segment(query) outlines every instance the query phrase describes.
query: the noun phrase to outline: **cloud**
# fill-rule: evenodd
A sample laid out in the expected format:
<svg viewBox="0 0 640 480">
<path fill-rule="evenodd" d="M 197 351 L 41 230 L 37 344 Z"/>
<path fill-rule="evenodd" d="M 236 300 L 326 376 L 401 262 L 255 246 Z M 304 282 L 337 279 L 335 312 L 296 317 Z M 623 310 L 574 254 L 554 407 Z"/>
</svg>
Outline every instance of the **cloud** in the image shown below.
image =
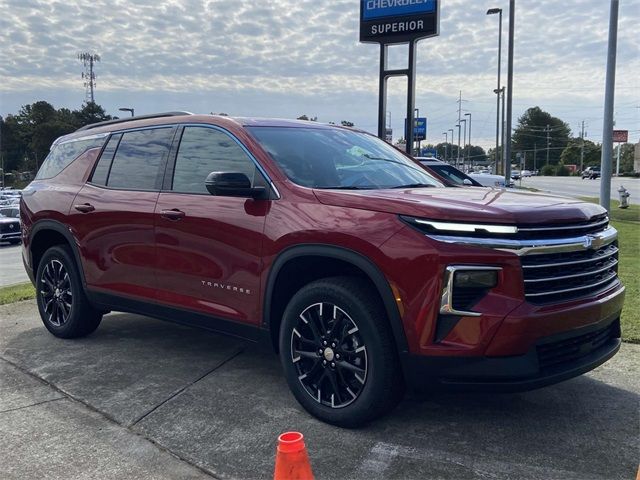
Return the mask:
<svg viewBox="0 0 640 480">
<path fill-rule="evenodd" d="M 375 126 L 377 92 L 378 46 L 358 44 L 359 1 L 353 0 L 271 0 L 267 3 L 244 0 L 95 0 L 91 1 L 27 0 L 4 0 L 0 5 L 0 114 L 15 112 L 20 104 L 47 98 L 57 106 L 76 95 L 78 105 L 84 98 L 78 51 L 97 51 L 103 59 L 97 66 L 97 101 L 115 112 L 119 98 L 129 98 L 151 109 L 164 110 L 168 99 L 183 98 L 185 105 L 208 97 L 212 104 L 229 104 L 228 97 L 234 98 L 232 113 L 258 108 L 256 115 L 270 116 L 274 110 L 293 116 L 324 111 L 329 104 L 336 110 L 327 120 L 353 119 L 357 124 Z M 516 21 L 515 114 L 536 103 L 572 123 L 586 117 L 596 129 L 601 117 L 608 25 L 608 3 L 601 0 L 517 1 Z M 504 0 L 443 0 L 440 36 L 419 43 L 417 93 L 418 105 L 430 116 L 434 142 L 440 140 L 439 133 L 455 125 L 458 91 L 463 90 L 464 108 L 476 114 L 478 141 L 490 141 L 494 127 L 497 48 L 497 16 L 485 16 L 487 8 L 498 6 L 505 10 L 505 58 L 508 2 Z M 618 63 L 618 100 L 620 121 L 637 124 L 637 80 L 640 76 L 640 50 L 636 28 L 639 18 L 640 0 L 628 0 L 621 4 Z M 404 108 L 401 82 L 393 81 L 389 105 L 394 114 L 396 132 L 401 129 Z M 362 99 L 362 108 L 345 110 L 342 106 L 349 97 Z"/>
</svg>

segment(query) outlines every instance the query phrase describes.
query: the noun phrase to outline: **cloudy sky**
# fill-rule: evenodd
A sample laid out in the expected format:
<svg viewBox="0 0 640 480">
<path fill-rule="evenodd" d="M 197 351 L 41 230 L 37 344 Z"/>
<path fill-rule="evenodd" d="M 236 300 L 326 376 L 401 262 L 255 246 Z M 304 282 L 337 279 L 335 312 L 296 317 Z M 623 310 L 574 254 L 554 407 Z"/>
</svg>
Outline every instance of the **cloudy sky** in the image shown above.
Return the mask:
<svg viewBox="0 0 640 480">
<path fill-rule="evenodd" d="M 80 51 L 98 52 L 96 101 L 117 116 L 119 107 L 134 107 L 137 114 L 171 110 L 185 110 L 199 113 L 224 112 L 229 114 L 294 118 L 304 113 L 324 122 L 350 120 L 366 130 L 377 131 L 378 45 L 358 43 L 359 2 L 355 0 L 88 0 L 0 0 L 0 116 L 17 112 L 21 105 L 44 99 L 58 107 L 78 108 L 85 99 L 81 63 L 76 57 Z M 601 140 L 609 7 L 609 0 L 516 0 L 514 120 L 528 107 L 537 105 L 568 122 L 575 133 L 584 119 L 589 140 Z M 488 147 L 494 142 L 498 17 L 485 15 L 487 8 L 502 7 L 507 17 L 508 0 L 442 0 L 440 36 L 419 43 L 416 105 L 429 119 L 428 142 L 443 141 L 443 132 L 456 125 L 458 91 L 462 91 L 464 112 L 471 112 L 473 142 Z M 638 141 L 640 131 L 640 0 L 620 0 L 620 14 L 616 104 L 617 128 L 631 130 L 631 141 Z M 400 78 L 390 81 L 389 107 L 395 137 L 401 136 L 405 108 L 406 82 Z M 393 47 L 391 67 L 404 67 L 407 47 Z"/>
</svg>

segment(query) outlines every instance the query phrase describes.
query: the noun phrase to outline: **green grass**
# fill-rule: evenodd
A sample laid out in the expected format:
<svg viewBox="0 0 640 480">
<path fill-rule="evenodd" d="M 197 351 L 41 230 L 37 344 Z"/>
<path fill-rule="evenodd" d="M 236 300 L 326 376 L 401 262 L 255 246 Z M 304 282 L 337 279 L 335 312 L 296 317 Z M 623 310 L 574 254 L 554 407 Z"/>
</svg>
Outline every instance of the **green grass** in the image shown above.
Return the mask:
<svg viewBox="0 0 640 480">
<path fill-rule="evenodd" d="M 619 246 L 620 250 L 619 261 L 619 276 L 626 288 L 625 303 L 621 320 L 623 340 L 632 343 L 640 343 L 640 206 L 632 205 L 627 209 L 618 208 L 619 201 L 612 201 L 610 217 L 612 225 L 619 231 Z M 598 198 L 583 198 L 583 200 L 598 203 Z"/>
<path fill-rule="evenodd" d="M 31 299 L 35 298 L 35 289 L 31 283 L 24 283 L 22 284 L 15 285 L 4 287 L 0 287 L 0 305 L 8 304 L 23 300 Z"/>
</svg>

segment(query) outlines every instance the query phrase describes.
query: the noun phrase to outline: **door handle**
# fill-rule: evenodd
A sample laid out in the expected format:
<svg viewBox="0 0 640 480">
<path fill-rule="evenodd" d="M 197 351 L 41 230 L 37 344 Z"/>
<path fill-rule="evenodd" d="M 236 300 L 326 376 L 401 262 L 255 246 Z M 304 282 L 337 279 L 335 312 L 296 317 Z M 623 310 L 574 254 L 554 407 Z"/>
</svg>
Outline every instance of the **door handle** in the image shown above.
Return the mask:
<svg viewBox="0 0 640 480">
<path fill-rule="evenodd" d="M 74 208 L 78 211 L 83 213 L 87 213 L 91 212 L 95 210 L 94 206 L 88 203 L 83 204 L 75 205 Z"/>
<path fill-rule="evenodd" d="M 162 210 L 161 212 L 161 216 L 170 220 L 175 221 L 181 220 L 181 219 L 185 217 L 185 213 L 183 211 L 176 209 L 172 209 L 168 210 Z"/>
</svg>

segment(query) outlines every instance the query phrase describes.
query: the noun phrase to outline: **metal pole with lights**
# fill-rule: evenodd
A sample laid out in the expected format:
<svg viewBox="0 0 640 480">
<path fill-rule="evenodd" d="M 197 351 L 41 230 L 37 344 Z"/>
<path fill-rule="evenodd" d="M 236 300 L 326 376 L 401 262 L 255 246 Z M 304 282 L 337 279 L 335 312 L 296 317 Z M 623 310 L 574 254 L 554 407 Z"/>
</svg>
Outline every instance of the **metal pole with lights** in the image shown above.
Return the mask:
<svg viewBox="0 0 640 480">
<path fill-rule="evenodd" d="M 471 166 L 471 148 L 472 144 L 471 139 L 471 129 L 472 125 L 471 124 L 472 114 L 470 113 L 465 113 L 465 116 L 469 116 L 468 121 L 469 126 L 468 137 L 469 146 L 468 153 L 468 162 L 470 168 Z"/>
<path fill-rule="evenodd" d="M 443 134 L 445 137 L 444 154 L 444 161 L 447 162 L 447 152 L 448 136 L 448 132 L 443 132 Z"/>
<path fill-rule="evenodd" d="M 123 107 L 118 109 L 120 110 L 118 111 L 129 112 L 130 112 L 132 118 L 134 115 L 134 108 L 129 108 Z"/>
</svg>

